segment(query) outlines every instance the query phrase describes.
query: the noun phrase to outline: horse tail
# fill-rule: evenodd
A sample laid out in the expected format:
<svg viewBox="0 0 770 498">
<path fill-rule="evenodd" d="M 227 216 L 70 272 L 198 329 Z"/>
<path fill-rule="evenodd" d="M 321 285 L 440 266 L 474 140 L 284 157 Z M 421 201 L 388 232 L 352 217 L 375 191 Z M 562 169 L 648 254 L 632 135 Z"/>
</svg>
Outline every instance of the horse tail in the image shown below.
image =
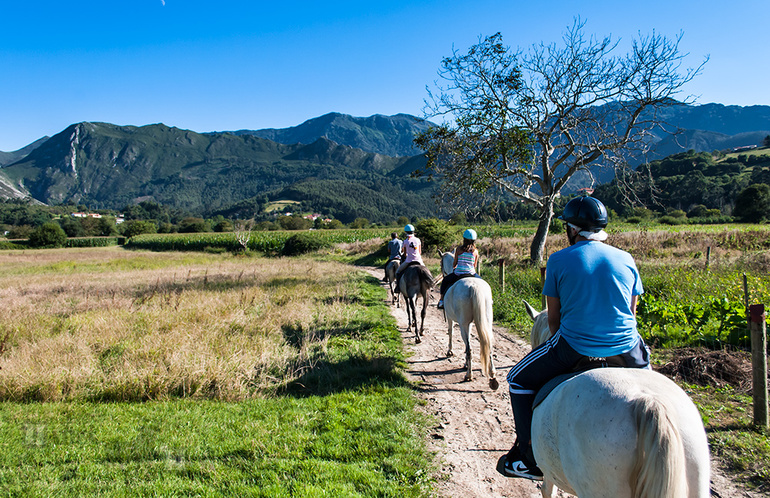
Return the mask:
<svg viewBox="0 0 770 498">
<path fill-rule="evenodd" d="M 673 412 L 667 404 L 650 395 L 642 395 L 632 402 L 633 415 L 637 426 L 637 436 L 635 462 L 631 473 L 630 482 L 633 498 L 675 498 L 687 495 L 684 448 L 680 432 L 671 418 Z"/>
<path fill-rule="evenodd" d="M 431 288 L 435 286 L 434 278 L 428 268 L 422 265 L 415 267 L 419 269 L 420 275 L 420 280 Z"/>
<path fill-rule="evenodd" d="M 491 354 L 494 344 L 494 336 L 492 328 L 493 305 L 491 293 L 487 291 L 488 287 L 471 286 L 470 290 L 474 316 L 473 317 L 480 343 L 480 359 L 482 370 L 490 379 L 494 378 L 495 374 L 493 365 L 491 361 Z"/>
</svg>

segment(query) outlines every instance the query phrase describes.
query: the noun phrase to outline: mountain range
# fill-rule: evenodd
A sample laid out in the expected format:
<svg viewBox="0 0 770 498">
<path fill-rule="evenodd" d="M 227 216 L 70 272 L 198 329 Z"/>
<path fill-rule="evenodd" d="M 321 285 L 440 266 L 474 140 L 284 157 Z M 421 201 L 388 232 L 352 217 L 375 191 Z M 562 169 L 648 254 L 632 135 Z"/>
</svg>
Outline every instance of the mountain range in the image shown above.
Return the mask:
<svg viewBox="0 0 770 498">
<path fill-rule="evenodd" d="M 27 197 L 46 204 L 71 203 L 84 204 L 93 209 L 120 209 L 132 203 L 149 200 L 200 215 L 229 212 L 249 199 L 288 199 L 303 202 L 312 209 L 347 222 L 359 216 L 375 221 L 389 221 L 403 215 L 411 218 L 438 215 L 440 211 L 431 198 L 436 184 L 410 176 L 426 162 L 412 142 L 414 135 L 434 125 L 428 121 L 408 115 L 357 117 L 332 112 L 290 128 L 199 133 L 158 124 L 139 127 L 87 122 L 72 125 L 51 138 L 45 137 L 15 152 L 0 152 L 0 197 Z M 679 105 L 666 108 L 657 116 L 681 131 L 676 135 L 661 134 L 653 138 L 654 148 L 647 161 L 690 149 L 707 152 L 759 144 L 770 132 L 770 106 L 725 106 L 718 103 L 697 106 Z"/>
</svg>

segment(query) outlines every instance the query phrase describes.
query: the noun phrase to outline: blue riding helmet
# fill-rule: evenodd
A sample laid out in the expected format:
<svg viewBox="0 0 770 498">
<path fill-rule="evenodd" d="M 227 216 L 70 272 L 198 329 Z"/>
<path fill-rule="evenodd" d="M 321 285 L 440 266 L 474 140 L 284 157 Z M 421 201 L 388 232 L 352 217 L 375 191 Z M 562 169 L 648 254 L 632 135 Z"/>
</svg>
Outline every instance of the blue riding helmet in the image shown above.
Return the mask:
<svg viewBox="0 0 770 498">
<path fill-rule="evenodd" d="M 608 223 L 608 216 L 606 208 L 600 200 L 589 196 L 581 196 L 573 199 L 567 203 L 562 214 L 558 219 L 579 227 L 584 230 L 594 231 L 598 231 L 606 227 Z"/>
<path fill-rule="evenodd" d="M 407 232 L 414 232 L 415 230 L 414 226 L 410 224 L 408 224 L 404 227 L 404 231 Z"/>
<path fill-rule="evenodd" d="M 463 238 L 468 240 L 475 241 L 477 238 L 477 234 L 475 230 L 471 229 L 466 229 L 463 234 Z"/>
</svg>

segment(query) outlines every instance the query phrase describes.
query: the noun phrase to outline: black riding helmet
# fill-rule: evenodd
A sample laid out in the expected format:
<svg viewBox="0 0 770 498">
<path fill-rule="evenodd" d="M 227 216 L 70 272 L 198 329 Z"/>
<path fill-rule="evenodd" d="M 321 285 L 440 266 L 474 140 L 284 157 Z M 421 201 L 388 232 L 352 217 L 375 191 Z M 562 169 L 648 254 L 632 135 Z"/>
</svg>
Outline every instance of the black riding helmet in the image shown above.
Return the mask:
<svg viewBox="0 0 770 498">
<path fill-rule="evenodd" d="M 598 231 L 606 227 L 608 222 L 608 216 L 606 208 L 600 200 L 589 196 L 581 196 L 575 198 L 568 202 L 564 209 L 562 215 L 558 219 L 579 227 L 584 230 L 594 231 Z"/>
</svg>

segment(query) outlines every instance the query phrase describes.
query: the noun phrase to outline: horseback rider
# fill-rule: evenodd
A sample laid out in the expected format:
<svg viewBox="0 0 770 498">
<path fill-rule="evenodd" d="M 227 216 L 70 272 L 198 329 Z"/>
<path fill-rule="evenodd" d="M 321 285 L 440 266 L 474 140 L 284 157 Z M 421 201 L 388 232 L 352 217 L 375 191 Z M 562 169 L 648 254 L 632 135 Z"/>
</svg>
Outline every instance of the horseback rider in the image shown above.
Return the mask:
<svg viewBox="0 0 770 498">
<path fill-rule="evenodd" d="M 511 369 L 507 376 L 517 436 L 515 444 L 505 457 L 503 471 L 506 476 L 542 480 L 542 474 L 535 461 L 531 444 L 531 429 L 533 404 L 537 391 L 552 378 L 581 368 L 584 363 L 596 360 L 603 364 L 633 368 L 649 368 L 649 352 L 637 330 L 636 313 L 637 298 L 643 293 L 642 283 L 632 255 L 604 243 L 608 219 L 606 207 L 594 197 L 582 196 L 570 200 L 559 219 L 564 221 L 570 246 L 551 255 L 547 262 L 545 281 L 542 293 L 546 296 L 549 328 L 553 336 L 528 354 Z"/>
<path fill-rule="evenodd" d="M 479 253 L 475 245 L 477 237 L 477 233 L 472 229 L 467 229 L 463 234 L 463 244 L 457 247 L 454 252 L 453 273 L 444 276 L 440 288 L 440 298 L 437 304 L 437 309 L 443 309 L 444 305 L 443 300 L 445 294 L 451 286 L 453 284 L 462 278 L 471 276 L 480 278 L 477 272 L 479 261 Z"/>
<path fill-rule="evenodd" d="M 388 243 L 389 258 L 385 265 L 386 268 L 391 261 L 396 260 L 401 261 L 402 254 L 403 243 L 398 237 L 396 232 L 391 232 L 391 239 Z M 382 280 L 384 282 L 388 282 L 387 270 Z"/>
<path fill-rule="evenodd" d="M 407 224 L 404 228 L 407 237 L 402 246 L 402 262 L 399 266 L 396 272 L 396 282 L 400 280 L 401 275 L 406 268 L 412 264 L 424 265 L 421 255 L 421 242 L 419 238 L 415 236 L 414 232 L 415 230 L 413 225 Z"/>
</svg>

